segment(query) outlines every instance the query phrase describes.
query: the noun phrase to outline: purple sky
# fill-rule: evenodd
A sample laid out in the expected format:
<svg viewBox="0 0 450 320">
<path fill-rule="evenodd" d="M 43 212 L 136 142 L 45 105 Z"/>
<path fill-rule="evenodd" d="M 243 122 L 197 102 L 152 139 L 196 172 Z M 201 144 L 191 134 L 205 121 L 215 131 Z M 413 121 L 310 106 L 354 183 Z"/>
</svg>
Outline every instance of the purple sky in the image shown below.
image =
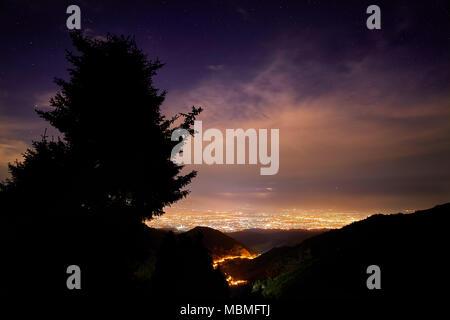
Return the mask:
<svg viewBox="0 0 450 320">
<path fill-rule="evenodd" d="M 74 3 L 81 7 L 83 33 L 95 37 L 104 37 L 108 32 L 135 36 L 137 43 L 151 58 L 158 57 L 167 64 L 156 78 L 156 84 L 169 92 L 162 109 L 169 115 L 195 104 L 206 108 L 201 117 L 204 128 L 280 128 L 280 172 L 273 176 L 259 176 L 259 166 L 194 166 L 200 173 L 191 187 L 192 194 L 176 206 L 189 210 L 235 210 L 278 211 L 289 208 L 326 210 L 389 211 L 427 207 L 450 200 L 450 8 L 446 1 L 423 1 L 414 4 L 410 1 L 319 1 L 127 1 L 122 3 L 114 1 L 0 1 L 0 179 L 7 178 L 6 163 L 17 159 L 33 139 L 37 139 L 47 125 L 36 117 L 34 107 L 48 108 L 48 100 L 57 90 L 53 77 L 67 78 L 65 52 L 71 45 L 65 23 L 67 6 Z M 366 9 L 372 3 L 381 7 L 382 30 L 366 29 Z"/>
</svg>

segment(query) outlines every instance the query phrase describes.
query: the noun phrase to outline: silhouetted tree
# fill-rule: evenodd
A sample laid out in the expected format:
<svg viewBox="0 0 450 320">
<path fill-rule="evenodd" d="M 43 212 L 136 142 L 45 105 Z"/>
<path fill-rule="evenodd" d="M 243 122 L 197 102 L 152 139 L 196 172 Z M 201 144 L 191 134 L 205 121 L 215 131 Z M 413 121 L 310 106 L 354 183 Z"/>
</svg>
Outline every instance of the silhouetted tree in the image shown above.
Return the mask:
<svg viewBox="0 0 450 320">
<path fill-rule="evenodd" d="M 189 192 L 184 189 L 196 175 L 195 171 L 181 175 L 182 166 L 174 164 L 170 159 L 172 148 L 179 142 L 170 140 L 176 124 L 193 133 L 192 123 L 202 109 L 193 107 L 191 112 L 167 119 L 160 111 L 166 92 L 155 88 L 152 79 L 163 65 L 158 60 L 152 61 L 136 46 L 134 39 L 111 35 L 104 41 L 88 39 L 79 32 L 73 32 L 71 37 L 78 54 L 67 52 L 67 58 L 71 65 L 69 80 L 55 79 L 60 90 L 51 100 L 52 111 L 38 111 L 39 115 L 59 131 L 62 137 L 51 140 L 44 135 L 40 141 L 35 141 L 25 153 L 23 162 L 17 161 L 9 166 L 11 177 L 0 185 L 0 212 L 7 226 L 6 236 L 15 248 L 8 251 L 6 261 L 11 287 L 16 288 L 19 294 L 25 290 L 61 289 L 65 292 L 66 267 L 72 263 L 82 266 L 84 292 L 132 289 L 133 272 L 148 252 L 143 241 L 147 236 L 142 220 L 163 214 L 163 208 L 186 196 Z M 29 271 L 27 266 L 32 266 L 33 274 Z"/>
<path fill-rule="evenodd" d="M 157 60 L 149 60 L 143 52 L 137 48 L 134 39 L 109 35 L 106 41 L 88 39 L 78 32 L 71 34 L 74 46 L 81 54 L 67 53 L 67 59 L 72 64 L 69 81 L 58 79 L 54 80 L 61 89 L 51 101 L 52 111 L 37 111 L 39 115 L 62 133 L 62 140 L 52 142 L 45 139 L 33 143 L 33 148 L 26 152 L 24 162 L 10 165 L 11 179 L 1 186 L 2 191 L 13 191 L 19 194 L 19 198 L 36 199 L 37 202 L 21 203 L 36 208 L 42 202 L 47 213 L 56 210 L 59 215 L 70 210 L 95 214 L 108 209 L 108 217 L 115 211 L 122 216 L 140 220 L 163 214 L 163 208 L 186 196 L 188 191 L 183 189 L 197 173 L 193 171 L 185 175 L 179 175 L 181 167 L 170 161 L 170 153 L 176 142 L 171 141 L 171 135 L 174 129 L 173 125 L 178 116 L 167 120 L 161 113 L 160 108 L 167 92 L 155 89 L 152 78 L 163 65 Z M 193 107 L 190 113 L 184 114 L 185 119 L 181 126 L 188 129 L 201 109 Z"/>
</svg>

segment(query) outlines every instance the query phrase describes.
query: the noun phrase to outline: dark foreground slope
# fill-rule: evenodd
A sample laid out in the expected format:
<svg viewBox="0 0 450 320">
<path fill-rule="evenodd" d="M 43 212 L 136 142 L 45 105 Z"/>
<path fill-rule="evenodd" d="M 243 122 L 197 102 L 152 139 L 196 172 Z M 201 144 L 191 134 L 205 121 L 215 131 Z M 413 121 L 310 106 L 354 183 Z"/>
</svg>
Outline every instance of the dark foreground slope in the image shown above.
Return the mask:
<svg viewBox="0 0 450 320">
<path fill-rule="evenodd" d="M 287 261 L 292 263 L 280 275 L 264 281 L 257 282 L 255 288 L 260 288 L 263 296 L 280 299 L 325 298 L 362 298 L 379 297 L 396 299 L 413 298 L 442 298 L 441 290 L 446 288 L 448 283 L 447 277 L 448 269 L 447 257 L 448 253 L 448 217 L 450 213 L 450 203 L 410 214 L 376 215 L 337 230 L 333 230 L 306 240 L 298 246 L 291 248 L 286 248 L 278 255 L 278 259 L 272 258 L 279 265 Z M 368 276 L 367 267 L 371 265 L 378 265 L 381 269 L 381 290 L 368 290 L 366 283 Z M 267 263 L 266 268 L 273 268 L 273 263 Z M 251 262 L 258 263 L 258 259 L 264 259 L 264 255 Z M 266 255 L 276 255 L 273 251 Z M 292 265 L 294 259 L 298 262 Z"/>
<path fill-rule="evenodd" d="M 234 239 L 223 233 L 217 230 L 207 227 L 196 227 L 183 234 L 189 237 L 193 237 L 195 238 L 200 237 L 203 245 L 208 249 L 212 258 L 215 259 L 227 256 L 249 256 L 253 254 L 253 251 L 247 248 L 242 244 Z"/>
<path fill-rule="evenodd" d="M 227 298 L 228 288 L 225 279 L 219 270 L 214 270 L 209 252 L 201 243 L 198 238 L 150 228 L 141 223 L 133 223 L 122 219 L 117 220 L 108 215 L 101 219 L 96 217 L 62 215 L 51 219 L 35 218 L 31 217 L 23 218 L 18 215 L 4 216 L 1 223 L 2 263 L 1 269 L 5 279 L 0 287 L 0 295 L 17 299 L 69 299 L 76 297 L 91 299 L 118 297 L 146 297 L 147 301 L 157 300 L 184 301 L 184 299 L 211 300 Z M 81 269 L 81 290 L 69 290 L 66 284 L 69 276 L 66 269 L 73 264 Z"/>
</svg>

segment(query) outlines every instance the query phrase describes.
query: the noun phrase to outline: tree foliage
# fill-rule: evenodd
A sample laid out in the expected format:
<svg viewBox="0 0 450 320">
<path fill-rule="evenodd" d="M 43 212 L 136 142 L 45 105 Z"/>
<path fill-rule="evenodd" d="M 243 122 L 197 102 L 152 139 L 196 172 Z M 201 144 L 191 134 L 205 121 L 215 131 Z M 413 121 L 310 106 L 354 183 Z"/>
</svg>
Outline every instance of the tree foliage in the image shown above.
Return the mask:
<svg viewBox="0 0 450 320">
<path fill-rule="evenodd" d="M 161 112 L 161 106 L 167 93 L 154 87 L 153 78 L 163 65 L 159 60 L 150 60 L 136 45 L 134 39 L 128 37 L 109 35 L 105 41 L 88 39 L 79 32 L 75 32 L 70 35 L 78 53 L 67 52 L 67 60 L 71 64 L 69 80 L 58 79 L 54 80 L 61 90 L 50 100 L 52 107 L 51 111 L 39 110 L 38 114 L 61 133 L 61 139 L 51 141 L 46 137 L 34 142 L 24 155 L 24 160 L 10 165 L 11 178 L 1 184 L 0 198 L 7 199 L 11 207 L 24 209 L 23 212 L 35 211 L 40 208 L 49 213 L 61 214 L 65 212 L 95 214 L 106 212 L 110 216 L 114 214 L 140 220 L 163 214 L 163 209 L 187 195 L 185 188 L 197 174 L 193 171 L 184 175 L 180 174 L 182 167 L 170 161 L 171 150 L 178 141 L 171 141 L 175 121 L 181 116 L 181 126 L 193 132 L 191 126 L 195 117 L 203 110 L 193 107 L 188 114 L 179 114 L 172 118 L 166 118 Z"/>
</svg>

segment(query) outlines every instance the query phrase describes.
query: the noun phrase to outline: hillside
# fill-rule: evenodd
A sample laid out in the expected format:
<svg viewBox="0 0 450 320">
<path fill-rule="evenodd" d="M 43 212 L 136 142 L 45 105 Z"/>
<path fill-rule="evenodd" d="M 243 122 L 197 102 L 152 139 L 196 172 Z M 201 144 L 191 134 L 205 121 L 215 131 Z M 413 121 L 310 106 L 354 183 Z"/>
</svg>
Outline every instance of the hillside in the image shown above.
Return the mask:
<svg viewBox="0 0 450 320">
<path fill-rule="evenodd" d="M 209 251 L 213 260 L 223 257 L 228 256 L 251 256 L 255 253 L 246 247 L 238 241 L 219 231 L 211 228 L 205 227 L 196 227 L 188 231 L 184 234 L 189 237 L 200 237 L 203 244 Z"/>
<path fill-rule="evenodd" d="M 411 214 L 375 215 L 337 230 L 330 231 L 307 240 L 295 247 L 274 249 L 256 259 L 249 261 L 241 272 L 247 272 L 249 277 L 256 274 L 251 272 L 263 268 L 281 274 L 265 281 L 258 281 L 256 285 L 266 297 L 286 299 L 317 298 L 330 298 L 401 297 L 425 297 L 439 296 L 438 291 L 439 287 L 445 287 L 447 269 L 445 263 L 448 250 L 447 243 L 447 223 L 450 212 L 450 203 L 419 211 Z M 366 268 L 373 263 L 381 268 L 382 290 L 368 290 L 366 286 Z"/>
</svg>

